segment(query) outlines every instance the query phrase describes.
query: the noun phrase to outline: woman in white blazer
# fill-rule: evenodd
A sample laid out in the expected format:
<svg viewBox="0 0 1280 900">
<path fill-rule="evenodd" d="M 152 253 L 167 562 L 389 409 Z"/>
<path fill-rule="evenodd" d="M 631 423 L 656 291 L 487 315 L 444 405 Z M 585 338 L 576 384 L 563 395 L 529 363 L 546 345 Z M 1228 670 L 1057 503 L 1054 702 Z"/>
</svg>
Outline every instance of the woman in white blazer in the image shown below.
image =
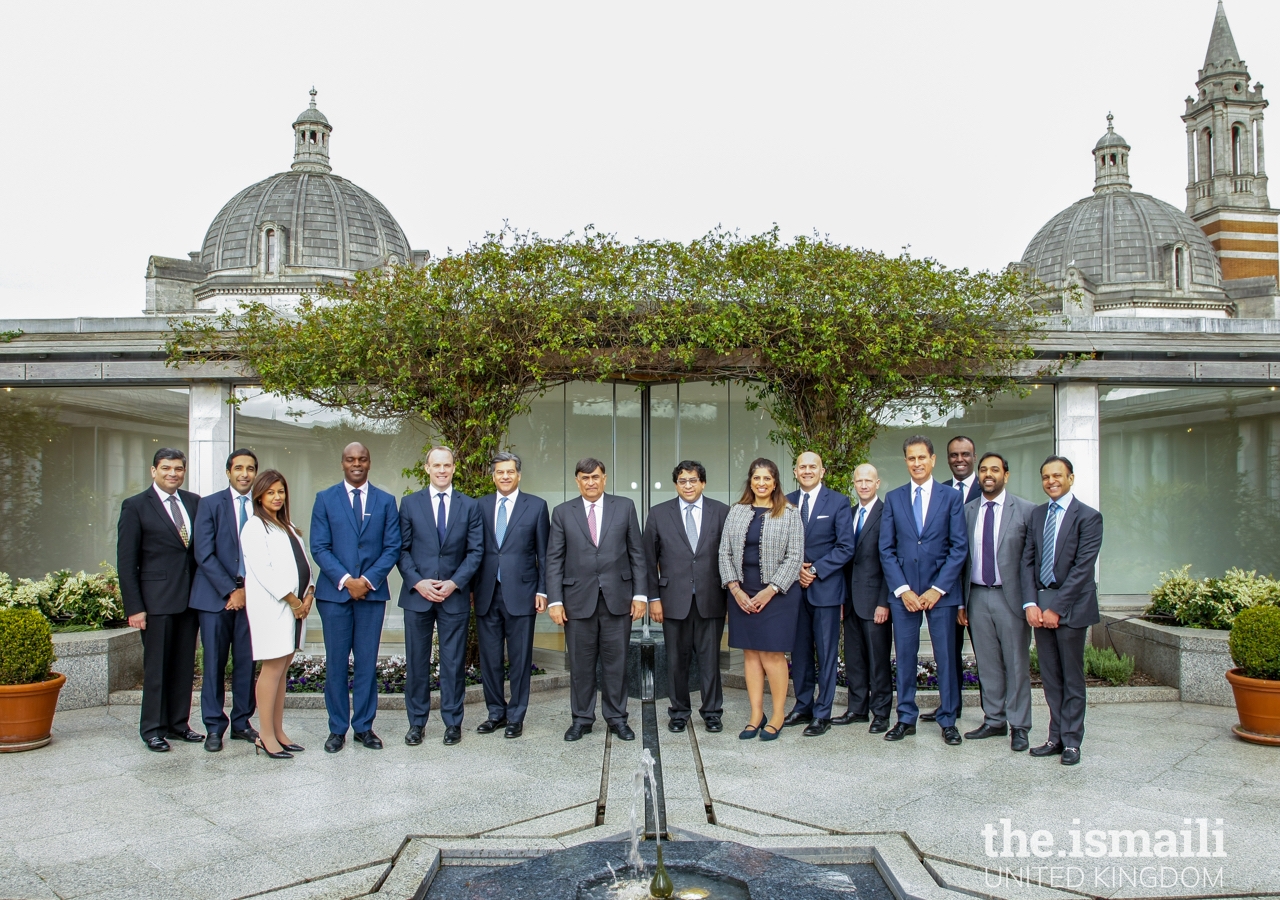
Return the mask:
<svg viewBox="0 0 1280 900">
<path fill-rule="evenodd" d="M 254 660 L 263 662 L 256 689 L 260 736 L 255 746 L 273 759 L 286 759 L 305 748 L 290 741 L 283 728 L 283 711 L 288 669 L 299 643 L 302 621 L 309 614 L 314 598 L 310 567 L 298 533 L 289 518 L 287 481 L 279 471 L 267 470 L 258 475 L 251 490 L 254 511 L 241 530 L 241 547 L 245 570 L 246 610 L 249 622 Z"/>
</svg>

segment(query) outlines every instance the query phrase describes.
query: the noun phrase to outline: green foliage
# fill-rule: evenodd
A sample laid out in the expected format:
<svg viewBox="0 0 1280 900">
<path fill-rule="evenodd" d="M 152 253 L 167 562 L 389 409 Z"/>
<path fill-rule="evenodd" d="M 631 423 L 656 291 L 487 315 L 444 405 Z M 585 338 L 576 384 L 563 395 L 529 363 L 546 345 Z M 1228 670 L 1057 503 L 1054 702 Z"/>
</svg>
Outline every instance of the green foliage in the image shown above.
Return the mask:
<svg viewBox="0 0 1280 900">
<path fill-rule="evenodd" d="M 54 659 L 53 643 L 49 623 L 38 611 L 31 609 L 2 609 L 0 613 L 0 685 L 16 685 L 38 683 L 48 679 Z"/>
<path fill-rule="evenodd" d="M 1229 647 L 1233 662 L 1247 677 L 1280 681 L 1280 607 L 1270 606 L 1256 606 L 1240 612 L 1236 617 L 1229 639 Z"/>
<path fill-rule="evenodd" d="M 0 343 L 9 343 L 26 333 L 21 329 L 12 329 L 0 331 Z"/>
<path fill-rule="evenodd" d="M 112 566 L 104 562 L 100 572 L 91 574 L 81 571 L 74 574 L 65 569 L 48 574 L 42 580 L 22 579 L 15 585 L 7 574 L 0 572 L 0 609 L 26 609 L 39 611 L 46 619 L 62 626 L 83 626 L 87 629 L 103 628 L 125 619 L 117 574 Z"/>
<path fill-rule="evenodd" d="M 1231 568 L 1220 578 L 1193 579 L 1190 575 L 1190 564 L 1168 573 L 1161 573 L 1161 581 L 1152 589 L 1145 615 L 1158 620 L 1166 620 L 1183 627 L 1229 630 L 1237 615 L 1244 610 L 1259 606 L 1280 606 L 1280 582 L 1268 576 L 1259 576 L 1256 571 Z"/>
<path fill-rule="evenodd" d="M 1039 677 L 1040 671 L 1040 667 L 1038 657 L 1037 647 L 1033 644 L 1030 650 L 1030 673 Z"/>
<path fill-rule="evenodd" d="M 1106 680 L 1113 686 L 1127 685 L 1134 674 L 1135 666 L 1133 658 L 1127 655 L 1118 655 L 1113 648 L 1099 648 L 1091 645 L 1085 647 L 1084 658 L 1085 671 L 1087 675 Z"/>
</svg>

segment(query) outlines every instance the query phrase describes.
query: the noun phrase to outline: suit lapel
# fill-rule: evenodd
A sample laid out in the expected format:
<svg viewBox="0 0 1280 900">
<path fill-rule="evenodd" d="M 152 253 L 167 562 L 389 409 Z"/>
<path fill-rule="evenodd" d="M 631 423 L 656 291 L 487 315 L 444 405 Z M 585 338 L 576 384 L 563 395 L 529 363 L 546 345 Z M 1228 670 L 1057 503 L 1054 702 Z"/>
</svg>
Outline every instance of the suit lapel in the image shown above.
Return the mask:
<svg viewBox="0 0 1280 900">
<path fill-rule="evenodd" d="M 864 517 L 860 533 L 857 527 L 858 509 L 853 510 L 854 531 L 856 536 L 855 541 L 855 553 L 861 552 L 864 541 L 864 537 L 882 513 L 885 501 L 878 500 Z"/>
<path fill-rule="evenodd" d="M 507 532 L 509 534 L 512 528 L 529 505 L 529 503 L 521 493 L 514 502 L 508 515 Z M 489 517 L 492 522 L 493 517 L 491 514 Z"/>
<path fill-rule="evenodd" d="M 706 544 L 708 532 L 712 529 L 709 528 L 711 514 L 710 507 L 705 497 L 702 499 L 702 521 L 698 536 L 697 546 L 695 550 L 695 554 L 702 551 Z M 677 501 L 677 514 L 676 518 L 679 519 L 679 501 Z M 679 523 L 683 528 L 683 522 Z"/>
<path fill-rule="evenodd" d="M 598 545 L 602 545 L 604 540 L 607 528 L 612 524 L 614 518 L 616 498 L 612 495 L 602 495 L 600 506 L 601 520 L 599 524 L 598 537 L 599 540 Z"/>
<path fill-rule="evenodd" d="M 461 516 L 465 508 L 465 502 L 462 495 L 455 489 L 451 493 L 449 508 L 447 511 L 446 531 L 445 538 L 446 542 L 454 530 L 457 522 Z"/>
<path fill-rule="evenodd" d="M 590 534 L 590 530 L 587 521 L 585 503 L 582 497 L 580 496 L 569 502 L 571 505 L 571 513 L 578 524 L 586 540 L 590 543 L 591 539 Z"/>
<path fill-rule="evenodd" d="M 149 488 L 146 493 L 154 510 L 169 524 L 171 533 L 178 543 L 182 544 L 181 535 L 177 525 L 163 503 L 157 495 L 154 488 Z M 194 523 L 194 516 L 192 520 Z"/>
<path fill-rule="evenodd" d="M 1073 526 L 1078 511 L 1077 507 L 1079 501 L 1073 498 L 1072 502 L 1064 513 L 1058 524 L 1054 550 L 1054 563 L 1056 571 L 1058 562 L 1062 559 L 1062 550 L 1069 528 Z"/>
<path fill-rule="evenodd" d="M 348 519 L 358 536 L 362 531 L 362 523 L 356 519 L 351 496 L 347 489 L 346 482 L 337 485 L 340 502 L 345 506 Z M 372 489 L 370 485 L 366 490 L 361 509 L 367 513 L 367 508 L 372 499 Z"/>
</svg>

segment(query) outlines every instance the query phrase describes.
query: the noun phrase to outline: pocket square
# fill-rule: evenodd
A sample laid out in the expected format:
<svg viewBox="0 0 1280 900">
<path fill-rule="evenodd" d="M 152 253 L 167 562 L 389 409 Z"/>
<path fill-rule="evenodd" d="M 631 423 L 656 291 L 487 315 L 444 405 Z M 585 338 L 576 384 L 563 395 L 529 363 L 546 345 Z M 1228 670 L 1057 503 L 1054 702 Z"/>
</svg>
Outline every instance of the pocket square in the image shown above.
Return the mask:
<svg viewBox="0 0 1280 900">
<path fill-rule="evenodd" d="M 830 516 L 828 515 L 820 515 L 815 518 L 817 519 L 823 519 L 830 518 Z"/>
</svg>

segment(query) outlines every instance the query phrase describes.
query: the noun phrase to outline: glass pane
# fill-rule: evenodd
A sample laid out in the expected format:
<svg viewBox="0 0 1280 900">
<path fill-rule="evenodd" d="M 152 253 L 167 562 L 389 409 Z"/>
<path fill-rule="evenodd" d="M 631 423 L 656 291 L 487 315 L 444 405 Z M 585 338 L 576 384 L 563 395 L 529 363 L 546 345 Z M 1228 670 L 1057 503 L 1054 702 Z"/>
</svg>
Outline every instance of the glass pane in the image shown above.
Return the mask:
<svg viewBox="0 0 1280 900">
<path fill-rule="evenodd" d="M 788 492 L 797 488 L 792 472 L 794 464 L 790 451 L 783 445 L 772 441 L 769 435 L 774 426 L 772 418 L 764 408 L 749 411 L 746 405 L 752 394 L 750 386 L 731 382 L 729 386 L 729 454 L 730 458 L 727 493 L 733 503 L 741 496 L 748 479 L 747 467 L 753 459 L 764 457 L 774 460 L 779 467 L 784 487 Z"/>
<path fill-rule="evenodd" d="M 619 384 L 615 386 L 616 434 L 613 466 L 610 470 L 608 482 L 609 492 L 632 500 L 636 508 L 639 521 L 643 527 L 646 511 L 642 502 L 643 458 L 644 453 L 641 415 L 643 399 L 643 387 L 624 384 Z"/>
<path fill-rule="evenodd" d="M 670 384 L 650 387 L 650 450 L 652 457 L 650 468 L 651 482 L 650 505 L 666 500 L 673 489 L 669 479 L 670 470 L 680 459 L 677 435 L 677 423 L 678 385 Z"/>
<path fill-rule="evenodd" d="M 116 531 L 121 501 L 151 484 L 150 467 L 155 450 L 167 446 L 187 451 L 189 397 L 186 388 L 18 388 L 0 391 L 0 570 L 16 577 L 38 578 L 60 568 L 96 570 L 100 562 L 116 563 Z"/>
<path fill-rule="evenodd" d="M 679 423 L 678 460 L 687 459 L 701 462 L 707 470 L 707 495 L 723 502 L 730 502 L 729 385 L 701 382 L 679 385 Z M 659 472 L 666 481 L 662 499 L 668 499 L 674 495 L 674 488 L 669 479 L 669 469 Z"/>
<path fill-rule="evenodd" d="M 565 387 L 559 386 L 533 401 L 530 413 L 512 421 L 508 435 L 508 446 L 522 458 L 521 488 L 544 499 L 551 509 L 565 500 Z"/>
<path fill-rule="evenodd" d="M 1280 394 L 1271 388 L 1176 387 L 1100 387 L 1101 453 L 1101 509 L 1106 524 L 1101 567 L 1101 589 L 1103 593 L 1132 594 L 1148 592 L 1162 572 L 1190 563 L 1195 576 L 1220 576 L 1231 566 L 1271 573 L 1280 572 Z"/>
</svg>

